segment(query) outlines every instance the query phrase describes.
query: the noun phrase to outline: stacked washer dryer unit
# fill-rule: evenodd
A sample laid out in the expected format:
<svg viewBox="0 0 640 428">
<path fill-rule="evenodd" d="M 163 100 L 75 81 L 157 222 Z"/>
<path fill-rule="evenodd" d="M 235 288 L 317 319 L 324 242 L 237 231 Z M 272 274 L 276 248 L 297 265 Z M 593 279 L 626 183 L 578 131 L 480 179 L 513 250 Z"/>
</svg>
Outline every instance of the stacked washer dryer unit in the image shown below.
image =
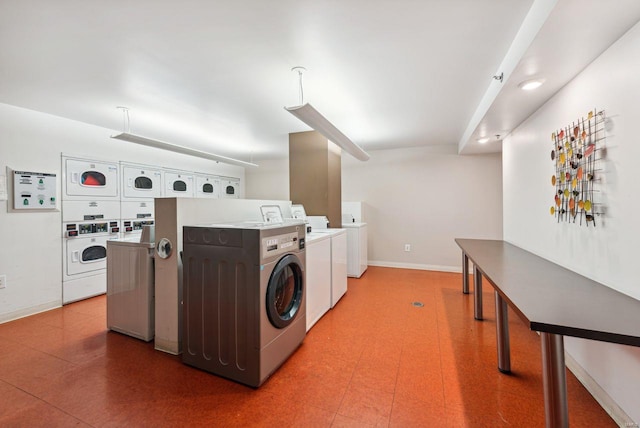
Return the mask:
<svg viewBox="0 0 640 428">
<path fill-rule="evenodd" d="M 305 274 L 305 225 L 301 223 L 266 225 L 262 223 L 250 224 L 246 223 L 199 227 L 184 226 L 183 264 L 184 268 L 183 295 L 183 362 L 190 365 L 253 387 L 259 387 L 300 345 L 306 333 Z"/>
<path fill-rule="evenodd" d="M 62 203 L 63 261 L 63 304 L 106 293 L 106 274 L 107 240 L 118 237 L 120 230 L 119 220 L 120 216 L 119 183 L 118 162 L 98 161 L 71 157 L 62 155 L 63 185 Z"/>
<path fill-rule="evenodd" d="M 136 164 L 120 162 L 122 182 L 121 203 L 122 236 L 126 238 L 139 238 L 145 225 L 154 225 L 154 198 L 161 197 L 163 189 L 162 182 L 162 171 L 160 168 Z"/>
</svg>

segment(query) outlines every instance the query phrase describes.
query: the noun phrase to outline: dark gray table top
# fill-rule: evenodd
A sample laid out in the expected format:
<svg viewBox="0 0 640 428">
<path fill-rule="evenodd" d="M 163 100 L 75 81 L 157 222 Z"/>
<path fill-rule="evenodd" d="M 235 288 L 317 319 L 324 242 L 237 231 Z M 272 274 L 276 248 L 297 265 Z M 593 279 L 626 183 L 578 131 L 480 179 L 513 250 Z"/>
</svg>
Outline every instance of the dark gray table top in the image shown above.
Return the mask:
<svg viewBox="0 0 640 428">
<path fill-rule="evenodd" d="M 640 301 L 542 258 L 504 241 L 496 240 L 455 239 L 457 244 L 510 306 L 529 326 L 531 330 L 636 346 L 640 346 Z"/>
</svg>

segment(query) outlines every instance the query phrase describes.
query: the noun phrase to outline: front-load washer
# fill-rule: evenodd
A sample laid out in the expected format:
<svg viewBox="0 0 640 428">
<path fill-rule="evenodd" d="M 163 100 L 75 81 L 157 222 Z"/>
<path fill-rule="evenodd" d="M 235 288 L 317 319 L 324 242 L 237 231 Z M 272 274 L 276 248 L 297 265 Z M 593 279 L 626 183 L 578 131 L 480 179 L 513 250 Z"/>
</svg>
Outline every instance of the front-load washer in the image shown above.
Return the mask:
<svg viewBox="0 0 640 428">
<path fill-rule="evenodd" d="M 306 333 L 305 272 L 305 225 L 301 222 L 266 226 L 262 223 L 246 223 L 204 226 L 185 226 L 183 232 L 183 362 L 190 365 L 253 387 L 259 387 L 299 347 Z"/>
</svg>

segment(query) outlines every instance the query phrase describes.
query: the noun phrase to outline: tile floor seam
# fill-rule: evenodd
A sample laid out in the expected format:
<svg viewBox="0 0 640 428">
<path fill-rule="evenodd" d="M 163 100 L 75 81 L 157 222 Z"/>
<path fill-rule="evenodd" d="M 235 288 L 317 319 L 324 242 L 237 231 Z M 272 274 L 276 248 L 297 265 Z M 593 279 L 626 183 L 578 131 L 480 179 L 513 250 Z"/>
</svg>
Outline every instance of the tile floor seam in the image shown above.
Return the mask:
<svg viewBox="0 0 640 428">
<path fill-rule="evenodd" d="M 17 385 L 15 385 L 3 379 L 0 379 L 0 383 L 1 382 L 12 387 L 33 398 L 39 402 L 43 403 L 54 408 L 64 414 L 89 426 L 94 426 L 76 416 L 68 412 L 43 398 L 36 395 L 24 389 Z"/>
<path fill-rule="evenodd" d="M 440 337 L 441 339 L 441 332 L 440 319 L 438 311 L 438 305 L 436 305 L 436 327 L 439 356 L 438 360 L 439 362 L 439 367 L 440 379 L 442 383 L 441 395 L 442 397 L 443 407 L 445 411 L 447 406 L 446 397 L 444 389 L 444 385 L 445 379 L 444 381 L 443 360 L 443 352 Z"/>
</svg>

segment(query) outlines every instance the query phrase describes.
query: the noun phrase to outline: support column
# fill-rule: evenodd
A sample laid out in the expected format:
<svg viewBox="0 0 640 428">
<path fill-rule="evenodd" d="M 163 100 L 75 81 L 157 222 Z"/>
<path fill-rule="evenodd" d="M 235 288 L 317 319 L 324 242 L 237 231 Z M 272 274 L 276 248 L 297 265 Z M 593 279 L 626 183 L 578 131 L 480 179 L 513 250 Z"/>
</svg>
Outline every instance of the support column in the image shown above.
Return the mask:
<svg viewBox="0 0 640 428">
<path fill-rule="evenodd" d="M 567 428 L 569 424 L 566 379 L 563 336 L 549 333 L 541 332 L 543 384 L 544 392 L 545 418 L 545 426 L 548 428 Z"/>
<path fill-rule="evenodd" d="M 503 373 L 510 373 L 511 369 L 510 364 L 510 340 L 508 322 L 508 306 L 506 301 L 502 298 L 498 292 L 494 290 L 496 307 L 496 329 L 497 345 L 498 367 L 499 371 Z"/>
<path fill-rule="evenodd" d="M 468 257 L 464 251 L 462 253 L 462 290 L 464 294 L 469 294 L 469 262 Z"/>
<path fill-rule="evenodd" d="M 476 265 L 474 265 L 474 318 L 477 320 L 483 320 L 483 314 L 482 291 L 482 275 L 480 271 Z"/>
</svg>

